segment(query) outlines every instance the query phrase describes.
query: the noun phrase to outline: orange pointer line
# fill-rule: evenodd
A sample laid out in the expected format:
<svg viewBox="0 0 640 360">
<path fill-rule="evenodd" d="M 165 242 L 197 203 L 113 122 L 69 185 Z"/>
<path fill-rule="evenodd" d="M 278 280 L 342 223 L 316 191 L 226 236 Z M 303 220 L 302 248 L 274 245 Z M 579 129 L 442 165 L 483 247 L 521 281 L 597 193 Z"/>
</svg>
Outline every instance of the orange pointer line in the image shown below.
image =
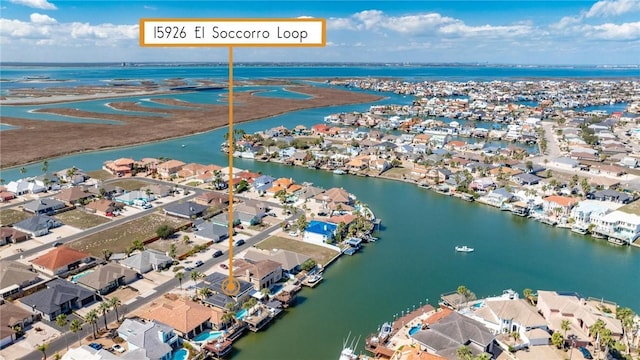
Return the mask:
<svg viewBox="0 0 640 360">
<path fill-rule="evenodd" d="M 229 177 L 228 181 L 229 195 L 229 273 L 229 284 L 233 284 L 233 234 L 234 230 L 233 207 L 233 153 L 234 149 L 233 147 L 234 143 L 233 120 L 233 47 L 229 45 L 229 59 L 228 66 L 229 70 L 228 79 L 229 88 L 228 95 L 228 102 L 229 134 L 228 138 L 229 144 L 228 160 L 229 166 Z"/>
</svg>

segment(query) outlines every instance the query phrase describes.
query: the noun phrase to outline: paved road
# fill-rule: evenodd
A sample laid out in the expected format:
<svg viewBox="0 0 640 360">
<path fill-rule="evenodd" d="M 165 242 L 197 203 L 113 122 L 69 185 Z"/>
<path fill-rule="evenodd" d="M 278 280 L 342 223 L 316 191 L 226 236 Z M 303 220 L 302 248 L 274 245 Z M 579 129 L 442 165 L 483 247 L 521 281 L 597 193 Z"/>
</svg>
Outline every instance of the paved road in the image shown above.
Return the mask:
<svg viewBox="0 0 640 360">
<path fill-rule="evenodd" d="M 132 302 L 128 304 L 123 304 L 118 310 L 120 316 L 133 311 L 151 302 L 156 298 L 173 289 L 179 285 L 178 280 L 174 278 L 154 288 L 155 292 L 151 295 L 146 297 L 138 297 Z M 83 324 L 83 330 L 76 334 L 67 332 L 58 338 L 50 342 L 47 352 L 47 356 L 51 356 L 66 349 L 68 343 L 71 348 L 77 346 L 77 335 L 82 339 L 93 333 L 89 324 Z M 234 247 L 234 254 L 244 250 L 267 238 L 272 232 L 280 227 L 279 223 L 266 229 L 260 233 L 246 240 L 245 244 L 238 247 Z M 216 258 L 212 258 L 205 261 L 203 265 L 194 269 L 201 272 L 204 272 L 217 265 L 224 262 L 229 262 L 229 258 L 224 256 Z M 42 356 L 41 352 L 35 350 L 19 359 L 26 360 L 41 360 Z M 130 220 L 133 220 L 133 216 L 137 216 L 136 218 L 143 216 L 149 211 L 153 211 L 156 209 L 151 209 L 128 217 L 119 223 L 115 221 L 104 225 L 115 226 Z M 87 235 L 87 231 L 86 232 L 65 238 L 63 242 L 68 242 Z M 115 311 L 107 312 L 107 323 L 115 322 Z M 293 213 L 284 221 L 296 218 L 302 213 L 296 208 Z M 101 315 L 96 324 L 100 327 L 104 327 L 104 321 Z M 190 279 L 190 271 L 185 271 L 184 279 Z M 185 199 L 190 199 L 198 194 L 193 194 Z M 26 251 L 22 254 L 27 254 L 37 249 L 33 249 L 28 252 Z M 48 324 L 58 328 L 58 327 L 50 323 Z M 74 320 L 71 316 L 69 321 Z M 101 228 L 95 232 L 105 229 Z M 112 324 L 110 328 L 116 327 Z M 225 254 L 229 252 L 226 249 Z"/>
</svg>

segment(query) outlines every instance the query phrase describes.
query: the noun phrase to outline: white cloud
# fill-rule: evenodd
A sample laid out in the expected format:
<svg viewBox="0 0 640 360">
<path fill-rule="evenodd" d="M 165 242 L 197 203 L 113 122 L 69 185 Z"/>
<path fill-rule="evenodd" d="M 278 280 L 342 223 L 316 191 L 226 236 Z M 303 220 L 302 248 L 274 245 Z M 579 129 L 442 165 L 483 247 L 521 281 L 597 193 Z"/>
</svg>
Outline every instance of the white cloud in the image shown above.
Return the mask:
<svg viewBox="0 0 640 360">
<path fill-rule="evenodd" d="M 33 8 L 48 10 L 56 10 L 57 8 L 54 4 L 50 3 L 46 0 L 8 0 L 12 3 L 13 3 L 26 6 Z"/>
<path fill-rule="evenodd" d="M 55 24 L 57 23 L 56 19 L 52 18 L 47 15 L 36 13 L 34 13 L 30 15 L 30 19 L 32 23 L 36 24 L 49 25 Z"/>
<path fill-rule="evenodd" d="M 633 40 L 640 39 L 640 22 L 635 22 L 633 23 L 629 23 L 617 24 L 609 23 L 598 25 L 585 25 L 583 28 L 587 36 L 591 38 L 609 40 Z"/>
<path fill-rule="evenodd" d="M 129 25 L 100 24 L 80 23 L 61 23 L 46 15 L 35 13 L 30 16 L 30 22 L 10 19 L 0 19 L 0 26 L 3 30 L 0 39 L 3 44 L 14 43 L 21 43 L 41 45 L 57 44 L 57 46 L 81 46 L 90 44 L 102 46 L 112 46 L 123 40 L 127 41 L 137 39 L 139 35 L 139 24 Z M 75 41 L 69 41 L 70 34 Z"/>
<path fill-rule="evenodd" d="M 594 4 L 585 15 L 587 18 L 596 17 L 600 17 L 615 16 L 635 11 L 640 11 L 640 0 L 602 0 L 604 1 L 599 1 Z"/>
</svg>

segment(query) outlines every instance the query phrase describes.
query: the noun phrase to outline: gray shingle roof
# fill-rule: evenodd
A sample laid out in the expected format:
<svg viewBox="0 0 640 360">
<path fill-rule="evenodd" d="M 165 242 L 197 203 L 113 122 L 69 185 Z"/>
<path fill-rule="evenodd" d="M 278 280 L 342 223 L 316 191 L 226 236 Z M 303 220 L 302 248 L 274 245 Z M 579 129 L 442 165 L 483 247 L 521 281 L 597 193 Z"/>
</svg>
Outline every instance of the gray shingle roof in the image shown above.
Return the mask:
<svg viewBox="0 0 640 360">
<path fill-rule="evenodd" d="M 85 299 L 94 295 L 95 294 L 91 291 L 74 284 L 61 279 L 55 279 L 46 284 L 47 288 L 20 299 L 20 302 L 30 307 L 34 307 L 41 312 L 48 314 L 52 313 L 58 310 L 62 304 L 79 299 Z"/>
<path fill-rule="evenodd" d="M 477 344 L 479 350 L 485 348 L 493 341 L 495 337 L 487 328 L 477 321 L 466 317 L 455 312 L 453 312 L 434 324 L 430 324 L 428 329 L 416 332 L 412 337 L 417 341 L 434 349 L 438 355 L 444 355 L 449 353 L 452 349 L 455 350 L 463 345 Z"/>
<path fill-rule="evenodd" d="M 178 216 L 181 216 L 189 218 L 199 215 L 207 209 L 207 206 L 202 205 L 191 201 L 188 201 L 184 203 L 175 203 L 169 204 L 164 207 L 165 212 L 171 214 Z"/>
<path fill-rule="evenodd" d="M 118 333 L 124 335 L 128 343 L 132 344 L 141 349 L 145 350 L 145 355 L 149 360 L 161 359 L 172 350 L 171 346 L 161 340 L 159 333 L 169 333 L 173 332 L 173 328 L 155 321 L 143 322 L 138 320 L 126 319 L 118 329 Z"/>
<path fill-rule="evenodd" d="M 31 233 L 36 233 L 45 229 L 49 229 L 63 225 L 62 222 L 54 218 L 50 217 L 46 215 L 37 215 L 27 219 L 14 224 L 13 226 L 18 229 Z"/>
</svg>

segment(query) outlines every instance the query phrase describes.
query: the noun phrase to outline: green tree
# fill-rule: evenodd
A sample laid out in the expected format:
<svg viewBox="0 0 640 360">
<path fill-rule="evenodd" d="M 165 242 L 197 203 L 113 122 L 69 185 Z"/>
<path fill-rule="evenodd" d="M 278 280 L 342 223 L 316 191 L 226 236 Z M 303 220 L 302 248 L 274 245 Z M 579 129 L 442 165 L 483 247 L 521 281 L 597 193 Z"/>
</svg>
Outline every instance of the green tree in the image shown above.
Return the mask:
<svg viewBox="0 0 640 360">
<path fill-rule="evenodd" d="M 141 240 L 137 239 L 132 242 L 132 246 L 133 250 L 140 250 L 140 251 L 144 250 L 144 244 Z"/>
<path fill-rule="evenodd" d="M 116 314 L 116 322 L 117 322 L 121 321 L 119 319 L 118 307 L 122 305 L 122 303 L 120 299 L 119 298 L 114 296 L 109 299 L 109 305 L 115 310 Z"/>
<path fill-rule="evenodd" d="M 311 259 L 309 259 L 307 260 L 301 264 L 301 269 L 305 271 L 308 271 L 312 269 L 316 266 L 316 264 L 315 260 Z"/>
<path fill-rule="evenodd" d="M 182 289 L 181 284 L 184 277 L 184 272 L 183 272 L 177 271 L 174 276 L 179 282 L 179 286 L 182 291 Z"/>
<path fill-rule="evenodd" d="M 463 345 L 456 350 L 456 355 L 459 360 L 471 360 L 473 359 L 473 355 L 469 347 L 465 345 Z"/>
<path fill-rule="evenodd" d="M 201 300 L 205 300 L 211 294 L 211 290 L 207 287 L 203 287 L 198 290 L 198 295 L 200 296 Z"/>
<path fill-rule="evenodd" d="M 60 314 L 56 317 L 55 321 L 58 326 L 63 329 L 63 333 L 65 332 L 65 328 L 69 321 L 68 322 L 67 315 L 65 314 Z M 68 351 L 68 342 L 65 336 L 66 347 Z"/>
<path fill-rule="evenodd" d="M 48 165 L 49 167 L 48 161 L 44 160 L 46 161 L 43 161 L 41 169 L 43 174 L 47 172 L 48 170 Z"/>
<path fill-rule="evenodd" d="M 110 310 L 111 306 L 108 302 L 104 301 L 99 304 L 98 310 L 102 312 L 104 322 L 105 326 L 105 330 L 108 330 L 108 328 L 106 316 L 108 311 Z"/>
<path fill-rule="evenodd" d="M 190 237 L 188 235 L 184 235 L 183 238 L 183 243 L 186 245 L 188 245 L 190 241 Z"/>
<path fill-rule="evenodd" d="M 173 242 L 170 246 L 169 253 L 169 257 L 174 258 L 175 258 L 177 254 L 176 255 L 177 249 L 177 245 L 174 243 Z"/>
<path fill-rule="evenodd" d="M 90 324 L 92 328 L 93 336 L 94 340 L 96 337 L 96 330 L 98 318 L 98 314 L 96 309 L 91 309 L 85 316 L 85 322 Z"/>
<path fill-rule="evenodd" d="M 172 236 L 174 232 L 173 228 L 167 224 L 162 224 L 156 228 L 156 234 L 159 238 L 164 239 L 166 239 Z"/>
<path fill-rule="evenodd" d="M 190 274 L 190 279 L 193 280 L 194 284 L 194 297 L 195 295 L 195 291 L 196 291 L 195 287 L 197 280 L 198 280 L 203 276 L 200 272 L 193 270 Z"/>
<path fill-rule="evenodd" d="M 24 167 L 21 167 L 19 171 L 23 176 L 27 171 L 28 170 Z"/>
<path fill-rule="evenodd" d="M 103 256 L 105 261 L 109 261 L 110 257 L 113 255 L 113 251 L 109 249 L 104 249 L 102 250 Z"/>
<path fill-rule="evenodd" d="M 299 233 L 303 233 L 306 228 L 307 228 L 308 224 L 308 222 L 305 214 L 303 214 L 299 216 L 297 220 L 297 228 L 299 232 Z"/>
<path fill-rule="evenodd" d="M 70 324 L 70 330 L 76 335 L 79 347 L 81 344 L 81 340 L 78 334 L 82 329 L 82 324 L 81 320 L 77 319 L 74 319 Z"/>
<path fill-rule="evenodd" d="M 518 340 L 520 340 L 520 333 L 517 331 L 512 331 L 510 334 L 511 338 L 513 338 L 514 342 L 514 346 L 517 345 Z"/>
<path fill-rule="evenodd" d="M 241 193 L 249 189 L 249 183 L 244 179 L 243 179 L 235 186 L 237 193 Z"/>
<path fill-rule="evenodd" d="M 625 307 L 626 308 L 618 307 L 616 310 L 616 318 L 621 321 L 622 326 L 624 330 L 624 334 L 625 336 L 627 353 L 629 353 L 631 345 L 631 338 L 634 325 L 634 319 L 636 315 L 632 309 Z"/>
<path fill-rule="evenodd" d="M 554 332 L 551 338 L 551 343 L 559 349 L 564 345 L 564 338 L 561 333 L 557 332 Z"/>
<path fill-rule="evenodd" d="M 43 343 L 38 345 L 37 344 L 36 349 L 41 352 L 42 352 L 43 356 L 42 360 L 46 360 L 47 357 L 46 352 L 48 349 L 48 345 L 47 343 Z"/>
<path fill-rule="evenodd" d="M 523 296 L 532 304 L 534 304 L 533 297 L 533 290 L 529 288 L 525 288 L 523 291 Z"/>
<path fill-rule="evenodd" d="M 560 327 L 562 331 L 563 329 L 563 336 L 566 340 L 566 334 L 567 332 L 570 328 L 570 324 L 569 320 L 565 319 L 564 318 L 561 322 Z"/>
<path fill-rule="evenodd" d="M 457 293 L 463 296 L 465 303 L 469 303 L 468 302 L 476 299 L 476 298 L 475 294 L 463 285 L 459 285 L 457 289 Z"/>
<path fill-rule="evenodd" d="M 492 358 L 493 357 L 489 354 L 485 352 L 483 352 L 474 358 L 474 360 L 491 360 Z"/>
</svg>

